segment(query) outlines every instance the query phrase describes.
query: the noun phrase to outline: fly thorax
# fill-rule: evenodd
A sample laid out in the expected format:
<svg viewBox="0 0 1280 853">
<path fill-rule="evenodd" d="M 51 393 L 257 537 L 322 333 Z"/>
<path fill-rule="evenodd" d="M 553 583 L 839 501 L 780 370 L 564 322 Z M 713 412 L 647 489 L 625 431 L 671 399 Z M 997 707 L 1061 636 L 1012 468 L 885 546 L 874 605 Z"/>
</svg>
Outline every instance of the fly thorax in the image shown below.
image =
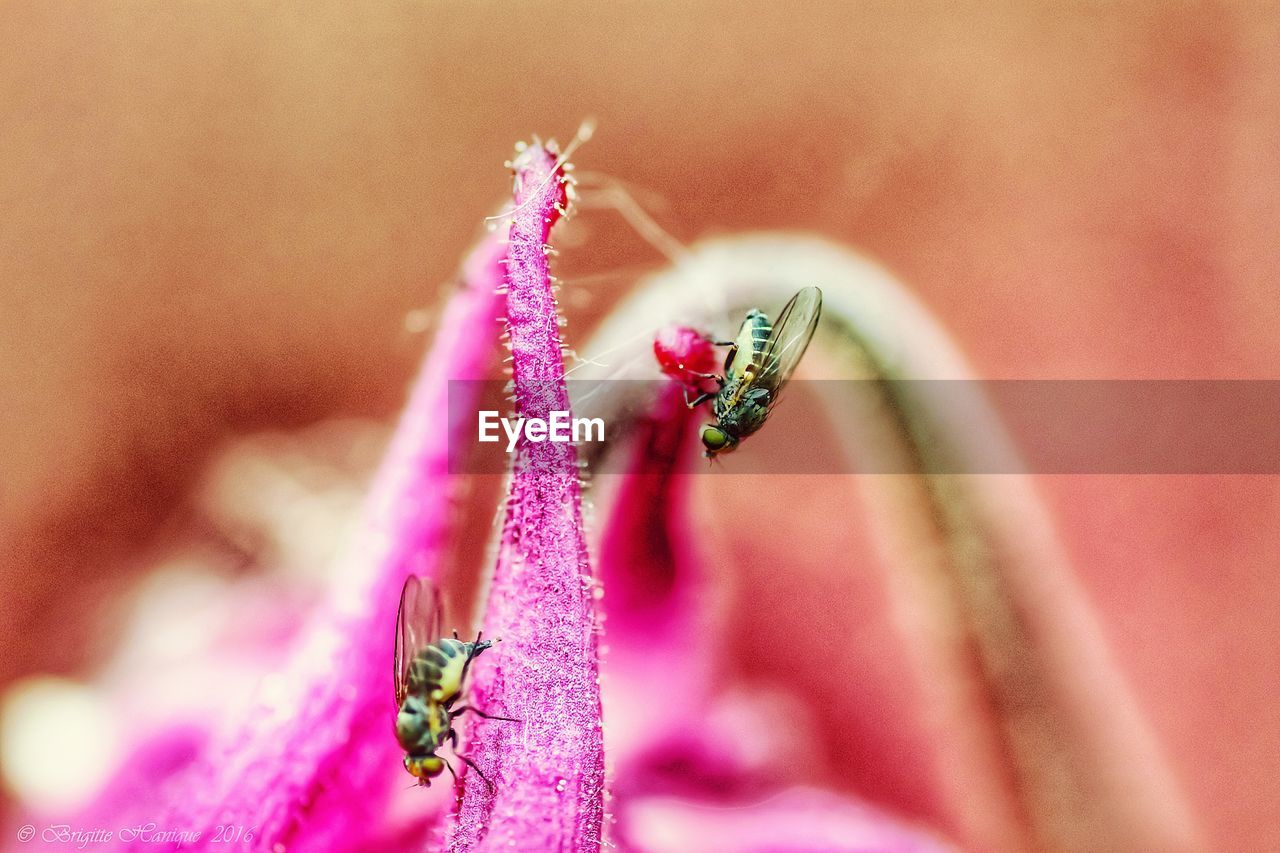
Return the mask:
<svg viewBox="0 0 1280 853">
<path fill-rule="evenodd" d="M 437 748 L 443 744 L 451 726 L 451 720 L 448 709 L 438 703 L 432 703 L 428 706 L 427 719 L 427 729 L 430 734 L 433 745 Z"/>
</svg>

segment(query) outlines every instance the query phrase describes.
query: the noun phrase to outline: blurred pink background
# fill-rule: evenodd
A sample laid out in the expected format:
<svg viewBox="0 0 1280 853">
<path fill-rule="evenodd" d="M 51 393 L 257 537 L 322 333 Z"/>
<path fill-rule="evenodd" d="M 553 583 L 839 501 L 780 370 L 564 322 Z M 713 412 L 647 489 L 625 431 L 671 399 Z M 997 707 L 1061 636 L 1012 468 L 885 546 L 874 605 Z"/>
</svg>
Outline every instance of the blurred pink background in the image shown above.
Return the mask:
<svg viewBox="0 0 1280 853">
<path fill-rule="evenodd" d="M 169 541 L 200 536 L 190 495 L 215 450 L 238 434 L 350 416 L 392 418 L 426 339 L 411 318 L 429 307 L 507 187 L 501 163 L 531 132 L 568 138 L 587 115 L 599 122 L 578 166 L 637 184 L 652 214 L 681 241 L 752 228 L 805 229 L 842 241 L 881 261 L 929 304 L 984 378 L 1275 378 L 1280 371 L 1280 108 L 1280 13 L 1272 3 L 1083 5 L 1032 3 L 917 5 L 814 3 L 797 13 L 774 3 L 466 4 L 278 6 L 8 3 L 0 13 L 0 624 L 0 686 L 40 671 L 82 675 L 105 663 L 121 630 L 104 610 Z M 1051 476 L 1038 483 L 1116 655 L 1216 850 L 1279 848 L 1280 753 L 1277 480 L 1259 476 Z M 613 215 L 583 217 L 584 248 L 565 255 L 565 279 L 656 264 L 653 252 Z M 626 277 L 594 279 L 565 309 L 582 335 L 628 284 Z M 874 747 L 844 741 L 836 754 L 875 765 Z M 806 616 L 784 603 L 767 615 L 784 631 Z"/>
</svg>

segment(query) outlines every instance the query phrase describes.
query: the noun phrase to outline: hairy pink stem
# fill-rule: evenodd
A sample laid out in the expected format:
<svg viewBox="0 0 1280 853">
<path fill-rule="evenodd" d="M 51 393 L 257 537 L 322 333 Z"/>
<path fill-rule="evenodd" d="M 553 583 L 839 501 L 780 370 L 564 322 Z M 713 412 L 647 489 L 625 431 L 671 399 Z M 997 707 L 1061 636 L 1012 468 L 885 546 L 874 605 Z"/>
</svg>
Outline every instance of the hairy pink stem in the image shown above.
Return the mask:
<svg viewBox="0 0 1280 853">
<path fill-rule="evenodd" d="M 471 727 L 467 754 L 493 783 L 492 789 L 470 771 L 449 838 L 449 850 L 599 850 L 605 792 L 594 587 L 583 530 L 577 453 L 571 443 L 521 440 L 517 447 L 501 543 L 485 617 L 485 628 L 503 641 L 493 652 L 476 661 L 470 701 L 487 713 L 517 718 L 520 722 L 478 719 Z M 569 412 L 556 303 L 548 267 L 546 243 L 551 225 L 563 211 L 567 200 L 564 173 L 551 150 L 535 145 L 521 150 L 515 161 L 515 207 L 511 217 L 507 273 L 507 309 L 517 416 L 527 419 L 549 419 L 552 412 Z"/>
<path fill-rule="evenodd" d="M 395 784 L 407 778 L 399 768 L 402 755 L 392 735 L 392 644 L 399 589 L 409 573 L 436 575 L 451 525 L 451 484 L 447 469 L 450 443 L 463 439 L 450 433 L 464 427 L 447 421 L 449 379 L 483 377 L 493 359 L 494 349 L 481 331 L 490 328 L 502 299 L 497 295 L 505 246 L 495 234 L 467 261 L 464 287 L 452 298 L 371 492 L 363 535 L 344 561 L 329 600 L 287 671 L 271 676 L 247 717 L 216 738 L 210 749 L 148 802 L 130 804 L 140 825 L 152 822 L 162 828 L 201 833 L 197 841 L 185 840 L 182 849 L 222 849 L 217 826 L 251 832 L 253 850 L 332 850 L 356 847 L 379 827 Z M 137 849 L 158 849 L 142 837 Z"/>
</svg>

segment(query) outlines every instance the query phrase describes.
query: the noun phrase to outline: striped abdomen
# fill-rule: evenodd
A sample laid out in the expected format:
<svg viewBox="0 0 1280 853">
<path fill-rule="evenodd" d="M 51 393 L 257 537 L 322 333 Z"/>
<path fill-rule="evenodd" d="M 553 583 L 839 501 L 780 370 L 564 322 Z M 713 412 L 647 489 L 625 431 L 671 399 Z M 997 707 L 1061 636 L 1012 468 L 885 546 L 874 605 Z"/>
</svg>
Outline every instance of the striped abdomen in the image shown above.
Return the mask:
<svg viewBox="0 0 1280 853">
<path fill-rule="evenodd" d="M 761 356 L 774 326 L 767 316 L 757 309 L 752 309 L 741 324 L 736 340 L 736 350 L 725 365 L 725 382 L 713 404 L 713 409 L 717 416 L 736 405 L 760 369 Z"/>
<path fill-rule="evenodd" d="M 425 695 L 430 699 L 443 704 L 449 703 L 459 694 L 465 666 L 470 659 L 477 656 L 492 645 L 487 640 L 476 643 L 462 641 L 452 638 L 444 638 L 422 649 L 411 664 L 408 681 L 410 691 L 418 695 Z"/>
</svg>

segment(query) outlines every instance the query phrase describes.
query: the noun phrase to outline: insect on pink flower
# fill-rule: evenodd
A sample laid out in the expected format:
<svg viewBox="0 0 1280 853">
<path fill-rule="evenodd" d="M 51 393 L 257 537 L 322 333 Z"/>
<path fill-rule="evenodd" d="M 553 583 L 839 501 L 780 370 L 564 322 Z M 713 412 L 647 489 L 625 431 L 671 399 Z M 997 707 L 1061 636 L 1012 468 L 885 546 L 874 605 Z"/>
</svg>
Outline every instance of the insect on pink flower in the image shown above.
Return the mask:
<svg viewBox="0 0 1280 853">
<path fill-rule="evenodd" d="M 409 789 L 393 727 L 391 666 L 396 607 L 407 576 L 439 580 L 454 528 L 455 471 L 449 450 L 475 436 L 463 396 L 494 362 L 493 322 L 505 309 L 515 413 L 532 420 L 570 409 L 548 237 L 570 200 L 564 155 L 537 143 L 517 150 L 514 205 L 501 219 L 510 229 L 487 239 L 466 266 L 369 496 L 362 535 L 336 575 L 328 599 L 281 672 L 264 673 L 264 689 L 249 711 L 212 732 L 182 732 L 141 744 L 130 772 L 95 805 L 92 817 L 198 833 L 183 849 L 222 848 L 212 828 L 233 826 L 253 850 L 594 851 L 603 846 L 663 853 L 714 849 L 733 853 L 939 850 L 948 844 L 930 833 L 860 800 L 813 765 L 821 739 L 792 719 L 758 689 L 737 687 L 724 654 L 730 614 L 713 606 L 717 566 L 695 523 L 693 492 L 697 417 L 683 398 L 722 366 L 713 339 L 693 326 L 668 326 L 652 338 L 655 324 L 696 315 L 693 303 L 708 292 L 765 305 L 817 280 L 835 296 L 824 320 L 845 343 L 854 342 L 877 370 L 902 370 L 925 353 L 954 368 L 945 339 L 897 287 L 813 241 L 741 238 L 721 251 L 704 246 L 607 319 L 604 340 L 643 340 L 670 381 L 625 383 L 631 430 L 620 477 L 597 492 L 599 578 L 589 560 L 578 447 L 524 437 L 515 446 L 494 567 L 479 625 L 501 642 L 474 661 L 465 690 L 466 704 L 509 720 L 468 719 L 459 748 L 486 777 L 462 769 L 459 788 Z M 1046 725 L 1008 747 L 1023 767 L 1003 768 L 999 750 L 978 761 L 964 739 L 944 739 L 894 752 L 926 770 L 935 758 L 956 790 L 947 831 L 968 842 L 1045 839 L 1075 826 L 1059 819 L 1059 800 L 1042 795 L 1063 778 L 1111 792 L 1154 789 L 1160 774 L 1109 774 L 1085 724 L 1104 715 L 1092 692 L 1068 702 L 1046 687 L 1037 694 Z M 1028 501 L 999 503 L 995 487 L 935 478 L 925 498 L 883 497 L 886 524 L 920 513 L 947 521 L 961 540 L 928 551 L 970 563 L 957 577 L 1013 582 L 1009 598 L 1046 625 L 1079 626 L 1086 620 L 1055 619 L 1072 596 L 1059 590 L 1049 616 L 1026 604 L 1044 580 L 1064 577 L 1048 545 L 1027 552 L 1023 530 L 998 524 L 1008 513 L 971 514 L 974 507 L 1034 506 Z M 1014 635 L 991 644 L 1027 685 L 1049 684 L 1060 645 Z M 1003 682 L 977 672 L 972 679 L 993 700 L 966 717 L 971 689 L 952 697 L 955 718 L 1001 745 Z M 1163 813 L 1154 806 L 1095 822 L 1109 838 L 1138 839 L 1133 849 L 1185 849 L 1143 841 L 1163 838 Z M 929 449 L 939 435 L 928 407 L 888 398 L 881 409 L 912 447 Z M 919 647 L 926 663 L 954 653 L 949 633 L 919 631 Z M 952 605 L 966 619 L 958 594 L 932 610 L 911 599 L 920 626 Z M 818 671 L 829 688 L 829 650 L 787 664 Z M 1074 751 L 1067 776 L 1026 761 Z M 890 717 L 860 717 L 860 733 L 892 729 L 900 707 Z M 599 610 L 608 604 L 609 645 L 602 672 Z M 1014 612 L 998 600 L 974 611 L 984 618 Z M 163 779 L 136 779 L 182 753 Z M 893 566 L 898 578 L 920 568 L 904 558 Z M 639 336 L 616 328 L 629 322 L 646 326 Z M 629 361 L 654 369 L 648 351 Z M 833 571 L 844 570 L 843 556 L 832 552 Z M 771 574 L 789 571 L 785 554 Z M 1026 814 L 1022 824 L 1000 814 Z"/>
</svg>

